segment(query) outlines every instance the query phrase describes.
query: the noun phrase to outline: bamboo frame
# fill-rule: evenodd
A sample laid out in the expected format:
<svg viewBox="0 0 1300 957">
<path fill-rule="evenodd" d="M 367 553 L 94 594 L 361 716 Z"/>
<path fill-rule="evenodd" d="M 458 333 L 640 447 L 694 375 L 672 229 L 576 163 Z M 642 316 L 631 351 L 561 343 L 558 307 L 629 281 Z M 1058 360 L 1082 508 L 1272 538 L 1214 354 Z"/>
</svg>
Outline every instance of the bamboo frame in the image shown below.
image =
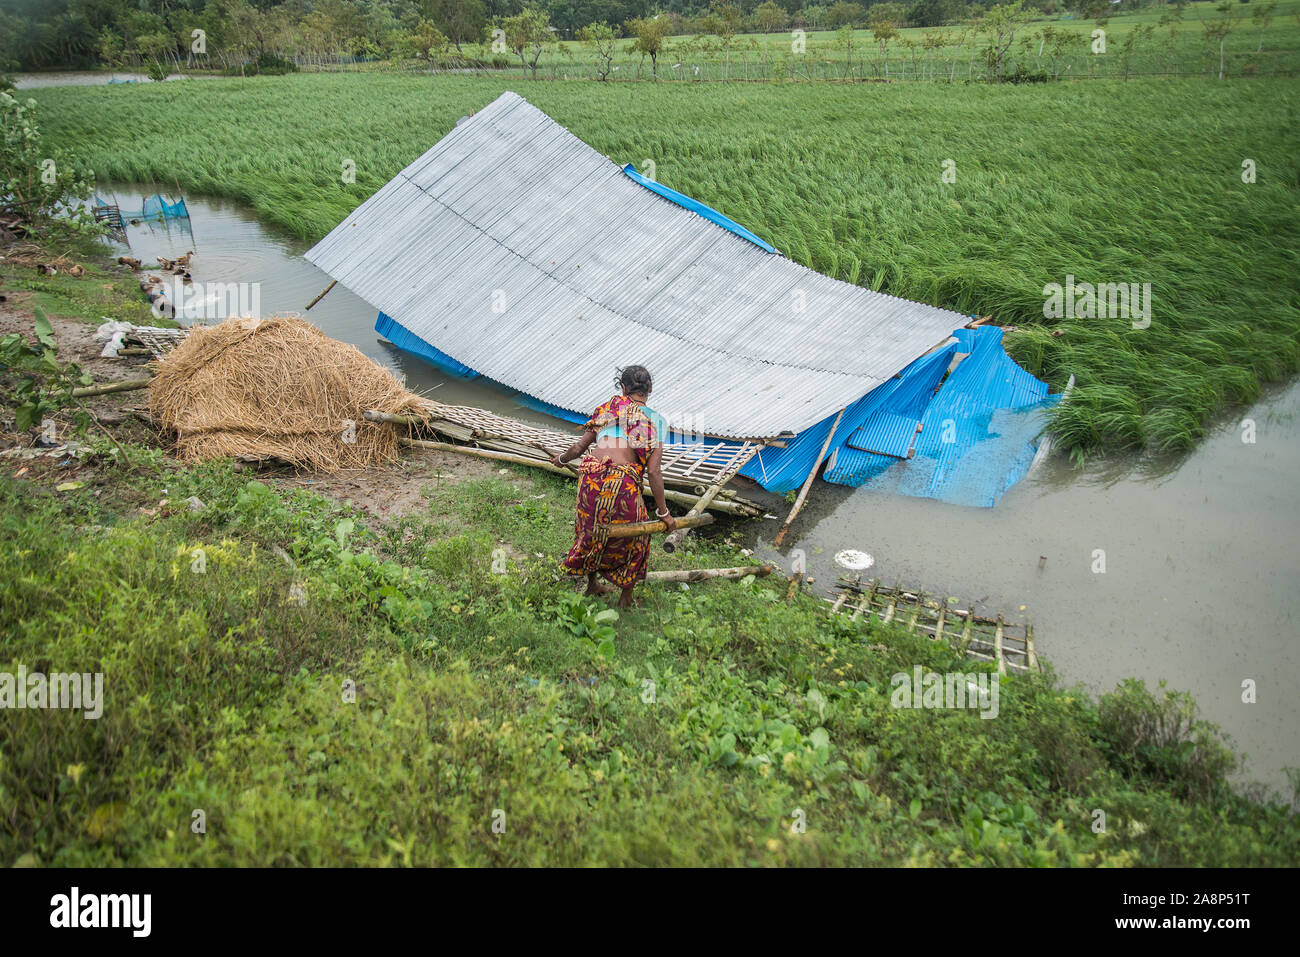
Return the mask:
<svg viewBox="0 0 1300 957">
<path fill-rule="evenodd" d="M 876 580 L 863 581 L 861 576 L 844 576 L 826 599 L 831 614 L 851 613 L 854 621 L 865 613 L 935 640 L 943 640 L 964 656 L 996 664 L 1000 674 L 1040 671 L 1040 667 L 1034 644 L 1032 622 L 1009 622 L 1002 614 L 988 618 L 969 609 L 951 608 L 943 598 L 929 597 L 921 590 L 909 591 L 899 585 L 883 586 Z"/>
</svg>

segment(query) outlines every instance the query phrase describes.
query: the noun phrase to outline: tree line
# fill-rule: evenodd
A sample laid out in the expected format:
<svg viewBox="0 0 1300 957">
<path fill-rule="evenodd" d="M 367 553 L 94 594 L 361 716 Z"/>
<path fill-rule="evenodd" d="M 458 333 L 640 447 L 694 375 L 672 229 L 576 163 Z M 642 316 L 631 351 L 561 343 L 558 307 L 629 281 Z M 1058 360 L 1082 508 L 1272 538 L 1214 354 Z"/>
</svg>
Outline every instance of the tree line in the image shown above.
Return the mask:
<svg viewBox="0 0 1300 957">
<path fill-rule="evenodd" d="M 802 0 L 675 0 L 567 0 L 0 0 L 0 71 L 22 70 L 144 67 L 153 64 L 235 70 L 289 68 L 297 62 L 382 59 L 481 60 L 486 53 L 497 67 L 504 61 L 535 65 L 542 49 L 559 40 L 585 40 L 600 52 L 622 37 L 654 62 L 667 36 L 714 35 L 725 48 L 736 34 L 871 27 L 877 25 L 933 27 L 983 16 L 995 0 L 905 0 L 809 2 Z M 1110 0 L 1023 0 L 1023 9 L 1049 15 L 1068 8 L 1092 18 L 1111 8 Z M 1126 8 L 1152 0 L 1121 0 Z"/>
</svg>

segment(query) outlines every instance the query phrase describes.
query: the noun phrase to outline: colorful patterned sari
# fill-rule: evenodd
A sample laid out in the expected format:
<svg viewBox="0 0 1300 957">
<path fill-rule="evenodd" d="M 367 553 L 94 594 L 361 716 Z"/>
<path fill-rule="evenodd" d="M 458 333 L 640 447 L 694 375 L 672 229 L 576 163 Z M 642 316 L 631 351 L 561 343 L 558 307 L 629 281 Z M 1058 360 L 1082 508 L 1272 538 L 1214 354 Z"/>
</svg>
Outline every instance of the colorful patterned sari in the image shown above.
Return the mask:
<svg viewBox="0 0 1300 957">
<path fill-rule="evenodd" d="M 618 465 L 595 449 L 580 462 L 574 544 L 562 564 L 575 575 L 598 573 L 618 588 L 629 588 L 645 579 L 651 542 L 648 536 L 609 539 L 609 528 L 613 525 L 647 521 L 649 516 L 642 497 L 643 473 L 652 451 L 662 442 L 658 429 L 639 403 L 618 394 L 597 408 L 583 428 L 599 434 L 610 426 L 616 426 L 627 444 L 635 453 L 636 463 Z"/>
</svg>

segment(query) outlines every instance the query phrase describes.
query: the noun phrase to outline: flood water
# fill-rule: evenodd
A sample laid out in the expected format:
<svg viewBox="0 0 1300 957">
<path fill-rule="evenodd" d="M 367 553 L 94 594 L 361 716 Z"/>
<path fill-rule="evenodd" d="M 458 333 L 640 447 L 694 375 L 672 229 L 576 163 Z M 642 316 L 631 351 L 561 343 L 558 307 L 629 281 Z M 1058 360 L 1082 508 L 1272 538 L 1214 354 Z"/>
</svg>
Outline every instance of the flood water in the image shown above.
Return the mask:
<svg viewBox="0 0 1300 957">
<path fill-rule="evenodd" d="M 868 552 L 876 561 L 870 575 L 1033 622 L 1038 652 L 1066 680 L 1100 694 L 1130 675 L 1193 693 L 1205 717 L 1221 726 L 1249 756 L 1244 776 L 1285 790 L 1284 768 L 1300 766 L 1300 700 L 1289 691 L 1300 686 L 1300 656 L 1293 630 L 1300 622 L 1300 524 L 1293 496 L 1300 467 L 1300 382 L 1268 391 L 1252 408 L 1225 417 L 1191 455 L 1157 461 L 1134 459 L 1077 469 L 1055 455 L 988 510 L 816 483 L 789 545 L 805 552 L 814 590 L 823 595 L 840 573 L 832 557 L 846 547 Z M 261 314 L 302 310 L 330 278 L 300 257 L 308 245 L 265 228 L 236 203 L 187 197 L 194 230 L 143 226 L 130 229 L 131 254 L 146 260 L 196 250 L 191 269 L 196 282 L 260 282 Z M 474 405 L 554 427 L 557 421 L 528 408 L 491 382 L 457 380 L 383 342 L 373 330 L 377 309 L 337 286 L 306 315 L 324 331 L 405 376 L 408 386 L 443 401 Z M 765 543 L 776 533 L 777 522 L 751 524 L 758 556 L 790 563 Z M 123 209 L 137 206 L 140 187 L 116 190 Z M 1242 704 L 1242 682 L 1255 681 L 1258 703 Z M 779 499 L 757 493 L 773 512 L 785 513 Z"/>
</svg>

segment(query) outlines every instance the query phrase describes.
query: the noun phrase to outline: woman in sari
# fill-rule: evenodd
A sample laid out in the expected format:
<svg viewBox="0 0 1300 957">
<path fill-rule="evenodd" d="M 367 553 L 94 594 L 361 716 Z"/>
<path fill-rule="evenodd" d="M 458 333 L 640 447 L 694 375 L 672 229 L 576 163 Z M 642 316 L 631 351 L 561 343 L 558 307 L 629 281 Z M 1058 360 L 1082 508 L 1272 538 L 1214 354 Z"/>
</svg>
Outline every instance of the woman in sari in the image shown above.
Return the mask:
<svg viewBox="0 0 1300 957">
<path fill-rule="evenodd" d="M 586 574 L 588 596 L 613 590 L 596 582 L 599 574 L 620 590 L 619 607 L 630 607 L 634 586 L 645 579 L 650 547 L 650 537 L 609 538 L 610 526 L 649 520 L 642 494 L 643 480 L 648 478 L 656 508 L 656 515 L 671 531 L 677 524 L 666 507 L 660 464 L 667 428 L 663 418 L 645 405 L 652 388 L 651 376 L 642 365 L 622 368 L 618 382 L 622 391 L 597 408 L 584 427 L 584 436 L 552 461 L 560 467 L 580 455 L 575 542 L 562 564 L 574 574 Z"/>
</svg>

